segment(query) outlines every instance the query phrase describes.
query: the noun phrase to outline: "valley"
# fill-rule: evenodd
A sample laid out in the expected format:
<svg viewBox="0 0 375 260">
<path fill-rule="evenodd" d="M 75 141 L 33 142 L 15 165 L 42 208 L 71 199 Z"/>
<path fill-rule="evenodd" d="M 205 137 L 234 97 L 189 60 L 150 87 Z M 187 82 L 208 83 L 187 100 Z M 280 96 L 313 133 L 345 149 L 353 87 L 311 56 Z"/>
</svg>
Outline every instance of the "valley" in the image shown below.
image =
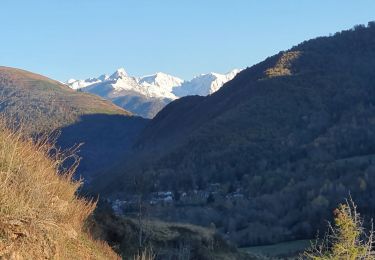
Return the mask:
<svg viewBox="0 0 375 260">
<path fill-rule="evenodd" d="M 360 27 L 338 33 L 330 37 L 322 37 L 308 41 L 268 58 L 264 61 L 241 72 L 218 91 L 207 97 L 184 97 L 168 105 L 150 121 L 137 138 L 132 150 L 135 160 L 126 162 L 112 169 L 113 182 L 109 179 L 96 185 L 97 191 L 112 200 L 127 201 L 127 196 L 131 193 L 143 199 L 148 216 L 166 221 L 180 221 L 209 227 L 212 223 L 220 233 L 241 247 L 276 243 L 315 237 L 316 230 L 322 230 L 336 205 L 350 193 L 364 214 L 372 215 L 374 209 L 371 202 L 373 186 L 373 130 L 372 117 L 374 97 L 372 64 L 375 59 L 373 47 L 374 38 L 374 27 L 371 22 L 368 27 Z M 155 205 L 153 201 L 159 201 L 158 192 L 173 193 L 169 200 Z"/>
<path fill-rule="evenodd" d="M 43 243 L 35 256 L 59 257 L 59 250 L 67 255 L 81 248 L 88 257 L 95 255 L 95 250 L 104 250 L 104 259 L 132 258 L 152 249 L 156 259 L 279 259 L 295 256 L 308 248 L 307 242 L 327 227 L 327 221 L 335 221 L 358 210 L 366 220 L 375 215 L 375 51 L 375 21 L 333 34 L 305 41 L 243 70 L 233 70 L 227 74 L 211 73 L 185 80 L 163 73 L 140 77 L 129 76 L 123 68 L 111 74 L 83 80 L 70 80 L 65 84 L 28 71 L 7 67 L 0 67 L 0 108 L 3 124 L 0 132 L 3 148 L 0 180 L 21 191 L 4 192 L 3 197 L 15 193 L 19 202 L 12 204 L 0 209 L 0 220 L 10 212 L 16 216 L 16 224 L 0 224 L 0 234 L 11 247 L 19 237 L 30 247 L 33 243 L 26 234 L 13 231 L 27 223 L 28 232 L 34 232 L 32 224 L 35 216 L 43 220 L 43 226 L 37 226 L 38 235 L 50 244 L 48 222 L 50 217 L 59 229 L 70 228 L 72 233 L 52 233 L 70 247 L 69 253 L 57 246 L 47 252 Z M 15 259 L 8 253 L 1 255 L 2 243 L 0 238 L 0 258 Z M 356 202 L 345 207 L 345 197 Z M 76 248 L 72 245 L 77 237 L 82 237 Z M 28 251 L 20 246 L 22 255 L 30 256 Z M 48 197 L 48 202 L 36 201 L 42 196 Z M 37 202 L 46 214 L 41 218 Z M 58 183 L 70 192 L 66 193 L 54 183 Z M 28 216 L 25 223 L 18 211 Z M 354 226 L 363 232 L 362 226 L 355 222 Z M 40 165 L 31 159 L 36 154 Z M 109 246 L 95 240 L 105 240 Z M 17 182 L 10 181 L 10 173 Z M 1 207 L 5 203 L 0 196 Z M 12 137 L 9 145 L 7 136 Z"/>
</svg>

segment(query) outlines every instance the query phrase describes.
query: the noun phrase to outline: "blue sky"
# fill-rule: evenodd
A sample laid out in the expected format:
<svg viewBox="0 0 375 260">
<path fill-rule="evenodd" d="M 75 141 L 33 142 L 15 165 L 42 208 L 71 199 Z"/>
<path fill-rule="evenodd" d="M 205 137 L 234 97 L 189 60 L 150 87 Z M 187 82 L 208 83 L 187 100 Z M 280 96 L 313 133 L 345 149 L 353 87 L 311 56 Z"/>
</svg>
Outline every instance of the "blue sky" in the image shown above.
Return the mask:
<svg viewBox="0 0 375 260">
<path fill-rule="evenodd" d="M 287 49 L 304 40 L 349 28 L 356 24 L 365 23 L 375 19 L 375 0 L 283 0 L 158 0 L 23 0 L 2 0 L 0 7 L 0 65 L 22 68 L 64 81 L 69 78 L 85 78 L 105 73 L 110 73 L 119 67 L 123 67 L 132 75 L 139 76 L 161 71 L 187 79 L 197 74 L 213 71 L 225 72 L 233 68 L 240 68 L 250 66 L 282 50 Z"/>
</svg>

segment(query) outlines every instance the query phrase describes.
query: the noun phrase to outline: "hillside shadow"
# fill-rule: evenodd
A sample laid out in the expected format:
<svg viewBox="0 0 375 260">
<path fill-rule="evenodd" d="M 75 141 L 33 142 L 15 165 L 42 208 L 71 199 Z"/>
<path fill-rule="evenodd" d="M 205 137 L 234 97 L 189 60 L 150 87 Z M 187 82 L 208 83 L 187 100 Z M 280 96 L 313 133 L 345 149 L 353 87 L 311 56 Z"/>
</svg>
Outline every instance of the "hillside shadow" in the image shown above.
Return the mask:
<svg viewBox="0 0 375 260">
<path fill-rule="evenodd" d="M 57 141 L 57 145 L 63 149 L 68 149 L 78 144 L 82 144 L 77 154 L 82 158 L 76 173 L 76 178 L 83 177 L 87 184 L 94 178 L 112 167 L 121 160 L 126 160 L 126 155 L 134 141 L 145 126 L 150 120 L 138 117 L 119 115 L 96 114 L 86 115 L 81 116 L 79 121 L 61 129 L 61 133 Z"/>
</svg>

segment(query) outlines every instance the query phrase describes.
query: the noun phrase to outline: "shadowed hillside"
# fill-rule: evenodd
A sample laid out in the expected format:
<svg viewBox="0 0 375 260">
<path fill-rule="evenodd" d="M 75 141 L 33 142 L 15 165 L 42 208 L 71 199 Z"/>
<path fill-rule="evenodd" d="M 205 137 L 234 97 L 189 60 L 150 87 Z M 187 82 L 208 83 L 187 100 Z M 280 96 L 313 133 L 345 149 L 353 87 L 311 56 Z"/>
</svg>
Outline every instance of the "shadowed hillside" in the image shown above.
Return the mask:
<svg viewBox="0 0 375 260">
<path fill-rule="evenodd" d="M 60 134 L 57 140 L 57 144 L 64 149 L 70 148 L 78 144 L 82 144 L 76 154 L 82 158 L 77 171 L 77 177 L 82 176 L 85 182 L 86 187 L 93 178 L 98 177 L 103 173 L 108 174 L 108 170 L 119 163 L 124 161 L 131 155 L 126 153 L 128 153 L 135 139 L 149 121 L 140 117 L 117 115 L 95 114 L 81 116 L 77 122 L 60 129 Z"/>
<path fill-rule="evenodd" d="M 171 103 L 154 118 L 139 138 L 134 152 L 138 158 L 148 159 L 148 164 L 138 164 L 143 159 L 119 168 L 117 177 L 107 184 L 106 192 L 137 189 L 128 185 L 130 176 L 145 176 L 149 191 L 173 191 L 176 195 L 196 190 L 203 196 L 196 204 L 174 201 L 175 206 L 163 211 L 158 206 L 152 214 L 162 219 L 185 221 L 206 226 L 213 222 L 219 230 L 239 245 L 245 246 L 312 237 L 317 229 L 324 226 L 324 220 L 330 218 L 330 213 L 337 203 L 350 192 L 364 214 L 374 215 L 375 165 L 375 70 L 375 22 L 366 26 L 358 26 L 354 29 L 337 33 L 331 37 L 322 37 L 304 42 L 243 71 L 216 93 L 204 98 L 186 97 Z"/>
<path fill-rule="evenodd" d="M 138 95 L 138 96 L 134 95 L 130 95 L 128 96 L 124 96 L 113 98 L 112 101 L 115 104 L 121 107 L 125 107 L 130 111 L 134 111 L 134 114 L 139 115 L 145 118 L 153 118 L 164 106 L 170 102 L 171 102 L 171 100 L 167 98 L 149 98 Z"/>
</svg>

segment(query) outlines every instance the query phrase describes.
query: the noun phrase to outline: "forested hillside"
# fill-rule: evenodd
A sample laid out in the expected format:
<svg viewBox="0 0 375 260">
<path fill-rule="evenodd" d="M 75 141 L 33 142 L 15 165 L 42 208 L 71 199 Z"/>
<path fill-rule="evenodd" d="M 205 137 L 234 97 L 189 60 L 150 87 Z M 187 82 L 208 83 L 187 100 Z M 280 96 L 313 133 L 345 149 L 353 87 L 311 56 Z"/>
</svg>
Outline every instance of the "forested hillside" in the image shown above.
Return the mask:
<svg viewBox="0 0 375 260">
<path fill-rule="evenodd" d="M 109 194 L 137 189 L 133 179 L 142 177 L 143 185 L 148 192 L 174 191 L 174 204 L 166 209 L 150 210 L 150 214 L 163 219 L 184 221 L 207 226 L 211 223 L 239 245 L 252 245 L 314 236 L 317 229 L 322 227 L 337 203 L 350 192 L 364 214 L 374 215 L 375 159 L 375 22 L 365 26 L 357 26 L 351 30 L 341 32 L 329 37 L 322 37 L 304 42 L 243 71 L 217 92 L 207 97 L 186 97 L 171 103 L 156 116 L 141 134 L 134 148 L 132 162 L 120 165 L 112 180 L 98 185 Z M 206 199 L 195 205 L 179 203 L 180 195 L 191 191 L 203 192 Z"/>
</svg>

